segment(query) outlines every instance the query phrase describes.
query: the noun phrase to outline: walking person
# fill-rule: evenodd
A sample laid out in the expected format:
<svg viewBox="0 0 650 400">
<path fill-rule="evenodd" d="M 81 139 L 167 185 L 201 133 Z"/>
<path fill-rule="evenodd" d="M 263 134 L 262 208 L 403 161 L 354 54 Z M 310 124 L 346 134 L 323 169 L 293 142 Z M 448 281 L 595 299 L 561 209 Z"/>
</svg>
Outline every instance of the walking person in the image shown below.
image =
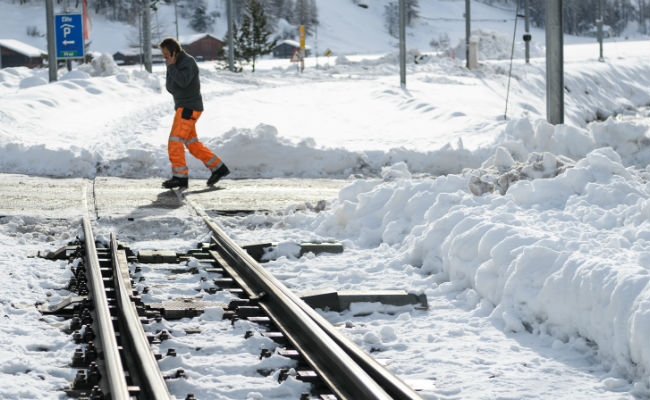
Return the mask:
<svg viewBox="0 0 650 400">
<path fill-rule="evenodd" d="M 172 173 L 172 178 L 163 182 L 163 188 L 187 188 L 189 170 L 186 164 L 185 155 L 185 146 L 193 156 L 201 160 L 207 168 L 211 170 L 211 175 L 207 181 L 207 185 L 211 186 L 218 182 L 221 178 L 229 174 L 229 170 L 220 158 L 198 140 L 195 125 L 203 111 L 203 103 L 200 91 L 199 70 L 195 59 L 184 51 L 176 39 L 169 37 L 161 42 L 159 46 L 167 65 L 166 82 L 166 88 L 173 96 L 175 107 L 175 114 L 168 142 L 168 150 Z"/>
</svg>

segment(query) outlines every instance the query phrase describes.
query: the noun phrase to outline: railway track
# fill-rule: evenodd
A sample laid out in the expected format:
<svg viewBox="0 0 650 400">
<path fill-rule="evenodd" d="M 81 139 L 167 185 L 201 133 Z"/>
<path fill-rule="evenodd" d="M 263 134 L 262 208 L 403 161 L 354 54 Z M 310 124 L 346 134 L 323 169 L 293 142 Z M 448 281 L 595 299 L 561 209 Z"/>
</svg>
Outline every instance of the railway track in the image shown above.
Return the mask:
<svg viewBox="0 0 650 400">
<path fill-rule="evenodd" d="M 418 393 L 395 376 L 338 331 L 301 299 L 265 270 L 248 252 L 237 245 L 206 214 L 187 201 L 203 218 L 212 234 L 210 243 L 200 243 L 198 248 L 183 254 L 165 252 L 137 255 L 119 244 L 113 233 L 108 244 L 95 241 L 89 219 L 83 218 L 84 241 L 60 250 L 58 257 L 72 259 L 74 276 L 69 287 L 79 295 L 59 305 L 43 311 L 67 316 L 70 320 L 69 330 L 80 346 L 75 352 L 71 365 L 79 370 L 67 393 L 72 397 L 94 399 L 174 399 L 165 383 L 171 379 L 182 379 L 185 371 L 179 370 L 171 376 L 163 376 L 158 363 L 163 356 L 153 352 L 152 347 L 168 336 L 167 332 L 146 333 L 145 327 L 151 322 L 169 318 L 192 317 L 201 314 L 201 306 L 191 302 L 183 309 L 174 309 L 163 304 L 143 304 L 140 294 L 131 286 L 134 275 L 130 273 L 129 264 L 172 263 L 194 258 L 207 267 L 205 272 L 215 276 L 210 293 L 225 290 L 235 297 L 224 307 L 224 317 L 233 321 L 246 320 L 255 324 L 261 336 L 272 339 L 279 344 L 273 351 L 287 358 L 293 367 L 282 370 L 278 375 L 279 380 L 287 379 L 289 372 L 298 380 L 310 383 L 311 390 L 302 394 L 301 399 L 421 399 Z M 263 350 L 259 358 L 271 356 L 271 350 Z M 219 362 L 219 354 L 214 354 L 215 362 Z M 195 399 L 191 392 L 185 399 Z"/>
</svg>

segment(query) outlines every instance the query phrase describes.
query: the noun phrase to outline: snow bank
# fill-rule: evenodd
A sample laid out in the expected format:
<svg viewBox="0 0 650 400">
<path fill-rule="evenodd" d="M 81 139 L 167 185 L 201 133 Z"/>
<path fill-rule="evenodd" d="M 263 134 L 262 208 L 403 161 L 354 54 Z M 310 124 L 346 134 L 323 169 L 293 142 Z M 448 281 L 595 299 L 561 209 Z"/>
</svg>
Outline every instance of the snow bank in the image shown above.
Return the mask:
<svg viewBox="0 0 650 400">
<path fill-rule="evenodd" d="M 115 75 L 119 72 L 119 68 L 111 55 L 107 53 L 103 53 L 97 57 L 92 60 L 90 64 L 84 64 L 79 67 L 79 69 L 87 73 L 91 76 L 106 76 Z"/>
<path fill-rule="evenodd" d="M 501 59 L 510 59 L 513 50 L 512 37 L 496 31 L 484 29 L 477 29 L 472 31 L 471 38 L 477 41 L 478 45 L 478 60 Z M 538 41 L 533 41 L 530 46 L 530 57 L 539 57 L 544 56 L 545 50 L 544 46 Z M 466 54 L 465 45 L 465 39 L 461 39 L 453 49 L 455 56 L 464 60 Z M 525 46 L 523 40 L 515 40 L 514 57 L 520 59 L 525 57 Z M 517 34 L 517 38 L 521 39 L 521 34 Z"/>
<path fill-rule="evenodd" d="M 434 287 L 472 288 L 483 297 L 478 308 L 491 311 L 492 317 L 510 331 L 526 330 L 540 334 L 550 334 L 564 342 L 582 340 L 585 344 L 596 343 L 600 354 L 625 376 L 643 379 L 635 390 L 646 395 L 650 368 L 650 343 L 646 337 L 650 324 L 650 184 L 632 168 L 626 169 L 617 153 L 609 147 L 592 151 L 572 168 L 548 179 L 523 180 L 513 184 L 504 195 L 489 194 L 478 197 L 468 191 L 469 175 L 452 175 L 431 180 L 411 180 L 404 165 L 384 170 L 384 180 L 355 182 L 342 190 L 334 207 L 316 218 L 312 228 L 321 235 L 350 238 L 361 247 L 375 247 L 383 243 L 395 247 L 401 255 L 402 262 L 417 267 L 421 274 L 436 277 Z"/>
<path fill-rule="evenodd" d="M 634 122 L 628 122 L 619 117 L 614 117 L 602 122 L 596 122 L 589 125 L 586 129 L 565 125 L 552 126 L 543 120 L 518 119 L 510 122 L 498 139 L 495 141 L 495 145 L 506 148 L 515 160 L 520 161 L 525 160 L 531 152 L 548 152 L 559 156 L 563 156 L 576 160 L 582 158 L 595 149 L 605 147 L 612 147 L 622 158 L 622 162 L 627 166 L 635 166 L 640 169 L 647 165 L 650 160 L 650 124 L 644 120 L 639 119 Z"/>
<path fill-rule="evenodd" d="M 305 122 L 293 114 L 282 118 L 296 122 L 279 128 L 265 121 L 282 113 L 262 109 L 252 129 L 229 124 L 217 130 L 204 126 L 208 113 L 199 123 L 199 138 L 219 154 L 233 170 L 233 177 L 318 177 L 379 176 L 382 167 L 405 161 L 411 173 L 436 175 L 456 173 L 483 165 L 500 147 L 508 151 L 515 162 L 527 162 L 534 152 L 577 161 L 596 148 L 611 147 L 620 154 L 624 165 L 644 166 L 650 162 L 649 124 L 608 115 L 650 102 L 648 66 L 615 60 L 608 63 L 587 62 L 566 65 L 566 125 L 554 127 L 540 119 L 545 87 L 541 64 L 515 65 L 511 101 L 517 119 L 508 122 L 473 107 L 486 108 L 500 96 L 487 98 L 475 104 L 467 97 L 489 85 L 498 87 L 480 92 L 491 97 L 505 81 L 503 62 L 488 63 L 476 72 L 459 68 L 446 59 L 432 57 L 420 60 L 421 64 L 409 64 L 409 83 L 413 91 L 393 91 L 396 60 L 394 52 L 379 59 L 343 63 L 327 70 L 311 69 L 298 79 L 288 70 L 236 75 L 202 65 L 202 81 L 206 102 L 223 95 L 238 100 L 215 118 L 222 121 L 234 109 L 250 119 L 250 108 L 244 104 L 267 104 L 250 98 L 271 88 L 279 90 L 279 97 L 293 102 L 290 109 L 300 111 Z M 76 176 L 91 177 L 104 174 L 127 177 L 168 176 L 166 140 L 171 122 L 171 99 L 162 88 L 164 69 L 149 73 L 139 69 L 117 67 L 108 54 L 102 54 L 91 63 L 62 74 L 59 82 L 46 84 L 46 69 L 7 68 L 0 71 L 0 172 L 56 176 Z M 338 93 L 349 83 L 362 81 L 375 78 L 379 89 L 362 86 L 353 103 L 346 103 Z M 304 92 L 326 97 L 324 109 L 305 109 Z M 342 120 L 335 133 L 306 122 L 315 119 L 325 127 L 335 114 Z M 194 177 L 203 178 L 208 174 L 199 162 L 188 156 Z M 247 97 L 231 97 L 243 88 L 258 90 Z M 384 144 L 373 148 L 373 139 L 380 130 Z M 356 103 L 368 100 L 373 110 L 364 110 Z M 362 149 L 350 150 L 348 144 L 367 143 Z M 400 148 L 399 136 L 409 137 Z M 413 129 L 418 141 L 410 139 Z M 605 119 L 588 125 L 586 121 Z M 505 40 L 495 36 L 494 43 Z M 31 134 L 16 135 L 17 130 Z M 332 142 L 334 147 L 321 147 Z"/>
<path fill-rule="evenodd" d="M 475 178 L 473 192 L 478 195 L 496 189 L 503 194 L 515 180 L 553 177 L 597 148 L 611 147 L 619 154 L 623 165 L 641 167 L 650 163 L 650 137 L 648 125 L 611 119 L 590 125 L 587 130 L 566 125 L 552 126 L 542 120 L 521 119 L 510 122 L 493 144 L 473 151 L 464 148 L 461 140 L 454 147 L 449 144 L 440 149 L 431 151 L 397 148 L 386 151 L 350 151 L 343 148 L 318 148 L 313 139 L 307 138 L 298 142 L 282 137 L 274 126 L 262 124 L 253 129 L 234 128 L 222 135 L 201 140 L 210 148 L 220 155 L 231 168 L 233 178 L 306 177 L 310 178 L 329 177 L 346 178 L 350 176 L 380 176 L 382 168 L 404 162 L 413 174 L 439 175 L 459 173 L 468 168 L 473 169 Z M 91 177 L 102 175 L 133 177 L 167 176 L 168 172 L 167 150 L 163 139 L 156 145 L 134 142 L 115 143 L 116 149 L 94 146 L 89 149 L 74 146 L 59 149 L 43 144 L 6 143 L 0 146 L 0 171 L 6 172 L 68 177 L 72 176 Z M 193 178 L 206 178 L 208 173 L 199 160 L 188 155 L 187 159 Z"/>
</svg>

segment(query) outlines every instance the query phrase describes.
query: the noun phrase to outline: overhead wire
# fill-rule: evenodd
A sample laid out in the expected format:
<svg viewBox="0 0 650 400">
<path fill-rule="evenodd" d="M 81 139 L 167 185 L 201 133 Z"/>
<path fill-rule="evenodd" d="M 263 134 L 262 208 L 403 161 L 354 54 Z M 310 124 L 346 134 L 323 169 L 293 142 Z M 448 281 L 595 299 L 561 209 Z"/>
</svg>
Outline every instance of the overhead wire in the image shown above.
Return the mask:
<svg viewBox="0 0 650 400">
<path fill-rule="evenodd" d="M 419 15 L 418 18 L 421 19 L 433 21 L 441 21 L 452 22 L 465 21 L 465 18 L 457 18 L 435 17 L 428 17 Z M 507 22 L 511 20 L 509 19 L 500 19 L 492 18 L 480 19 L 472 18 L 472 21 L 479 22 Z"/>
<path fill-rule="evenodd" d="M 519 1 L 517 1 L 516 11 L 515 16 L 513 37 L 511 49 L 510 63 L 508 77 L 507 86 L 507 90 L 505 103 L 504 120 L 507 120 L 507 113 L 509 97 L 510 85 L 512 73 L 512 68 L 514 55 L 514 51 L 516 38 L 517 24 L 517 20 L 519 16 Z"/>
</svg>

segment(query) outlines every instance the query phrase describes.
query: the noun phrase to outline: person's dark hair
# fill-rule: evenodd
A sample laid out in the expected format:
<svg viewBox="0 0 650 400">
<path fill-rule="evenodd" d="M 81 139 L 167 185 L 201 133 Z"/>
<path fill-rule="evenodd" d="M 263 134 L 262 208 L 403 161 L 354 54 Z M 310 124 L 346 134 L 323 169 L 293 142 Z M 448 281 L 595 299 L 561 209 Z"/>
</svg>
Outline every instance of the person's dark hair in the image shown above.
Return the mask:
<svg viewBox="0 0 650 400">
<path fill-rule="evenodd" d="M 173 55 L 182 51 L 182 47 L 178 41 L 174 38 L 170 37 L 167 37 L 160 43 L 158 47 L 161 49 L 165 48 L 166 49 Z"/>
</svg>

